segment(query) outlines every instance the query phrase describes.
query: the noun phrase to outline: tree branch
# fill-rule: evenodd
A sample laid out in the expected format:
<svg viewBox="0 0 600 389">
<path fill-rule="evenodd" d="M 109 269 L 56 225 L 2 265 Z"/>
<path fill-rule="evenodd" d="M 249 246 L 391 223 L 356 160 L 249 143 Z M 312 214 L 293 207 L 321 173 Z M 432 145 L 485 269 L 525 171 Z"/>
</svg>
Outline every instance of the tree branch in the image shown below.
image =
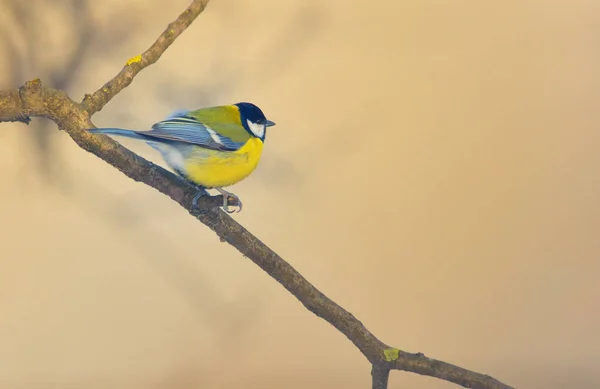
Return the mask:
<svg viewBox="0 0 600 389">
<path fill-rule="evenodd" d="M 228 243 L 251 260 L 290 292 L 309 310 L 331 324 L 347 337 L 372 364 L 373 388 L 386 388 L 390 369 L 396 369 L 439 378 L 468 388 L 485 389 L 513 389 L 487 375 L 477 373 L 440 361 L 426 357 L 422 354 L 413 354 L 388 346 L 377 338 L 356 318 L 317 289 L 287 262 L 233 219 L 218 208 L 222 203 L 222 196 L 202 197 L 198 203 L 200 210 L 191 211 L 192 199 L 197 191 L 194 187 L 170 172 L 131 152 L 107 136 L 90 134 L 86 129 L 94 127 L 89 117 L 99 110 L 132 81 L 136 74 L 157 60 L 166 49 L 205 8 L 209 0 L 195 0 L 138 60 L 132 61 L 115 77 L 92 95 L 88 95 L 81 104 L 69 98 L 65 92 L 45 87 L 39 79 L 29 81 L 17 90 L 0 91 L 0 122 L 13 121 L 28 123 L 31 117 L 42 117 L 52 120 L 81 147 L 102 159 L 132 179 L 152 187 L 174 200 Z"/>
<path fill-rule="evenodd" d="M 164 31 L 152 45 L 142 55 L 131 58 L 124 67 L 119 74 L 105 84 L 99 89 L 91 95 L 86 95 L 82 103 L 85 110 L 91 115 L 99 111 L 115 96 L 123 89 L 130 85 L 134 78 L 141 70 L 154 63 L 159 59 L 164 52 L 175 40 L 196 18 L 199 14 L 203 12 L 210 0 L 194 0 L 188 7 L 174 22 L 170 23 Z"/>
</svg>

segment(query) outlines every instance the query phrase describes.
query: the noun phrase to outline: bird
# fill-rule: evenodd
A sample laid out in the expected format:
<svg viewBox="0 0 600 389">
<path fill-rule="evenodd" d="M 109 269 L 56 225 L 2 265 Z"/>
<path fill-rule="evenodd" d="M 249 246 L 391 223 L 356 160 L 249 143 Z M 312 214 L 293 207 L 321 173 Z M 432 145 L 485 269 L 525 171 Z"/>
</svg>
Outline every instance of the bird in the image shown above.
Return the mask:
<svg viewBox="0 0 600 389">
<path fill-rule="evenodd" d="M 231 211 L 228 201 L 229 196 L 236 200 L 238 212 L 242 211 L 242 203 L 238 196 L 223 189 L 247 178 L 257 167 L 260 160 L 268 127 L 274 126 L 275 122 L 267 119 L 260 107 L 248 102 L 240 102 L 230 105 L 211 106 L 194 110 L 181 110 L 152 125 L 150 130 L 134 130 L 118 128 L 96 128 L 88 129 L 89 133 L 128 137 L 144 141 L 159 152 L 166 163 L 177 175 L 196 187 L 198 191 L 192 202 L 193 208 L 197 209 L 197 201 L 203 196 L 208 195 L 207 189 L 214 189 L 223 195 L 223 209 L 229 213 L 235 212 L 235 208 Z"/>
</svg>

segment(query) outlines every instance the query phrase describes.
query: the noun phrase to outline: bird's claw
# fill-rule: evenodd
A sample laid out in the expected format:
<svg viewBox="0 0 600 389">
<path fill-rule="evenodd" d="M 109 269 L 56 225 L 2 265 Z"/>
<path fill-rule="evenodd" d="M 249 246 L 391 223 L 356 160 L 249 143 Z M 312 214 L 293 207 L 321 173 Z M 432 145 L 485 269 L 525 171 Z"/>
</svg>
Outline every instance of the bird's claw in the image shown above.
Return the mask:
<svg viewBox="0 0 600 389">
<path fill-rule="evenodd" d="M 221 189 L 216 189 L 222 194 L 223 198 L 223 206 L 222 206 L 225 212 L 230 213 L 241 212 L 242 208 L 242 203 L 240 199 L 237 195 L 234 194 Z M 228 198 L 233 198 L 237 204 L 235 205 L 237 206 L 232 208 L 234 209 L 230 209 L 228 202 Z"/>
<path fill-rule="evenodd" d="M 222 207 L 225 212 L 229 213 L 240 212 L 242 209 L 242 203 L 238 196 L 234 194 L 219 188 L 215 188 L 222 194 L 223 198 L 223 203 Z M 198 187 L 198 191 L 192 200 L 192 210 L 198 210 L 198 202 L 201 197 L 210 195 L 209 194 L 204 187 Z M 229 203 L 229 198 L 233 198 L 237 206 L 230 208 Z"/>
</svg>

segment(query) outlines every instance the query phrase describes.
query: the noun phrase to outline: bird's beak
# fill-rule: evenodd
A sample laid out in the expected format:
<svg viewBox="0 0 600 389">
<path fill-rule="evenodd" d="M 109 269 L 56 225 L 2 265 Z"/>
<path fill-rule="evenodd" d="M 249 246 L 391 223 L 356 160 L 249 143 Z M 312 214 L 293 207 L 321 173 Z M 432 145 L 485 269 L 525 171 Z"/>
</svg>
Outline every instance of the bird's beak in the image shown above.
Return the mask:
<svg viewBox="0 0 600 389">
<path fill-rule="evenodd" d="M 267 120 L 265 124 L 266 127 L 274 126 L 276 123 L 272 121 L 268 120 Z"/>
</svg>

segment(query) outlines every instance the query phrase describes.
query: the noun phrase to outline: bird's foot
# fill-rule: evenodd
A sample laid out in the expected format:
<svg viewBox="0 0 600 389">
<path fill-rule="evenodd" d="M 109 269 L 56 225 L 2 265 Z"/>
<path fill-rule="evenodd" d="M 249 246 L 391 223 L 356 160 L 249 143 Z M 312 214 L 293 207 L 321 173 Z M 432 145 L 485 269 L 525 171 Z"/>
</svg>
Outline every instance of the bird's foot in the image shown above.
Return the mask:
<svg viewBox="0 0 600 389">
<path fill-rule="evenodd" d="M 228 202 L 228 198 L 233 198 L 237 204 L 237 212 L 241 212 L 242 208 L 242 203 L 239 197 L 236 195 L 232 193 L 226 191 L 221 188 L 214 188 L 218 191 L 223 195 L 223 209 L 228 213 L 232 213 L 236 212 L 236 208 L 234 206 L 233 210 L 230 210 Z"/>
<path fill-rule="evenodd" d="M 198 205 L 197 203 L 201 197 L 209 195 L 205 188 L 201 187 L 197 187 L 198 191 L 194 198 L 192 200 L 192 208 L 193 210 L 197 210 L 198 209 Z"/>
</svg>

